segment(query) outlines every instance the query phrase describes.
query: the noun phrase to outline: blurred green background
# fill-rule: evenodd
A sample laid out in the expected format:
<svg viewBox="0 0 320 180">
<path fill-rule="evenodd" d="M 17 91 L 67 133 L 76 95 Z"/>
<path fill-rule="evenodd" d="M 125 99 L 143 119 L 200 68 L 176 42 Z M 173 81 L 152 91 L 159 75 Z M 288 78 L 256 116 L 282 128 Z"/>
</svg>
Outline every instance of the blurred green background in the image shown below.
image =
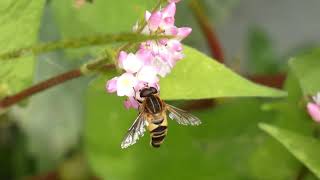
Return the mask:
<svg viewBox="0 0 320 180">
<path fill-rule="evenodd" d="M 289 93 L 288 103 L 262 98 L 239 98 L 218 100 L 217 105 L 191 111 L 204 122 L 200 127 L 182 127 L 170 121 L 168 136 L 161 149 L 152 149 L 149 145 L 149 139 L 147 134 L 135 145 L 125 150 L 120 149 L 120 142 L 138 112 L 125 110 L 121 98 L 106 93 L 102 84 L 111 76 L 107 74 L 104 78 L 86 77 L 69 82 L 44 92 L 15 107 L 8 113 L 0 116 L 0 180 L 19 179 L 113 179 L 156 179 L 247 180 L 279 180 L 296 179 L 302 166 L 285 148 L 258 128 L 258 122 L 269 122 L 293 129 L 298 128 L 307 135 L 312 121 L 301 121 L 309 118 L 293 104 L 298 103 L 301 92 L 296 78 L 289 73 L 288 78 L 284 87 Z M 316 0 L 299 1 L 293 0 L 268 1 L 264 0 L 201 0 L 204 12 L 217 33 L 225 53 L 227 66 L 243 75 L 265 75 L 284 74 L 288 72 L 287 62 L 290 58 L 317 46 L 320 39 L 320 29 L 319 16 L 320 2 Z M 44 2 L 44 8 L 39 10 L 41 19 L 37 42 L 44 42 L 99 33 L 110 33 L 129 32 L 139 17 L 143 17 L 144 11 L 153 7 L 157 1 L 149 0 L 95 0 L 93 4 L 86 4 L 80 8 L 75 8 L 72 0 L 33 0 L 28 5 L 27 0 L 12 1 L 6 0 L 0 3 L 0 23 L 9 23 L 10 17 L 18 19 L 28 13 L 34 13 L 34 9 L 28 10 L 32 3 Z M 34 64 L 35 69 L 32 80 L 35 83 L 72 68 L 77 67 L 96 55 L 104 46 L 99 46 L 72 50 L 61 50 L 44 54 L 37 57 Z M 188 5 L 190 1 L 182 0 L 178 5 L 176 20 L 179 26 L 191 26 L 194 32 L 183 42 L 210 55 L 206 39 L 198 25 Z M 303 179 L 316 179 L 310 172 Z M 24 9 L 24 5 L 26 9 L 18 13 L 14 10 L 18 8 Z M 178 101 L 170 103 L 180 105 L 186 102 Z M 0 25 L 0 33 L 5 30 Z"/>
</svg>

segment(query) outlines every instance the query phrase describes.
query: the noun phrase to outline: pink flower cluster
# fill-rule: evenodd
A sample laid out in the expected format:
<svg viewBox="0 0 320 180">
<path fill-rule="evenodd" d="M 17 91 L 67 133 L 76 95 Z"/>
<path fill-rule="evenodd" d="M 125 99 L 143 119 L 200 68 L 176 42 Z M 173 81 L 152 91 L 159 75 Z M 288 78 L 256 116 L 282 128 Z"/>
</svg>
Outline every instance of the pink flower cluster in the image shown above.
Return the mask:
<svg viewBox="0 0 320 180">
<path fill-rule="evenodd" d="M 138 50 L 134 53 L 128 53 L 124 51 L 120 51 L 118 58 L 118 66 L 125 71 L 122 75 L 113 78 L 107 82 L 106 90 L 110 93 L 116 92 L 118 96 L 126 96 L 128 97 L 125 103 L 126 108 L 138 108 L 139 103 L 135 100 L 139 98 L 139 90 L 147 86 L 153 86 L 159 90 L 159 78 L 167 75 L 175 65 L 177 61 L 181 60 L 184 56 L 182 51 L 183 47 L 180 41 L 191 33 L 192 29 L 188 27 L 179 28 L 174 25 L 175 21 L 176 3 L 180 0 L 169 0 L 167 6 L 157 11 L 153 12 L 146 11 L 145 18 L 147 24 L 141 33 L 153 35 L 155 34 L 162 35 L 169 35 L 173 37 L 169 39 L 152 40 L 141 43 Z M 134 31 L 139 27 L 136 24 Z"/>
<path fill-rule="evenodd" d="M 312 97 L 313 101 L 314 102 L 309 102 L 307 105 L 307 109 L 309 114 L 312 118 L 315 121 L 319 123 L 320 123 L 320 92 L 318 93 L 316 93 L 318 94 Z"/>
</svg>

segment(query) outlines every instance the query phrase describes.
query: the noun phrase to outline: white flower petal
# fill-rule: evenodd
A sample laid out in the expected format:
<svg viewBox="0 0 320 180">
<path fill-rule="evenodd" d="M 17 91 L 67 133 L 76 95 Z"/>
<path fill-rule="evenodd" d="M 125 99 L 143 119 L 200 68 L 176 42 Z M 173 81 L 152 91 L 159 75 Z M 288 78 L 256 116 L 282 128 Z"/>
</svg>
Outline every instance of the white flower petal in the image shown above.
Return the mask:
<svg viewBox="0 0 320 180">
<path fill-rule="evenodd" d="M 153 62 L 152 61 L 152 66 L 156 68 L 157 72 L 161 77 L 165 77 L 167 74 L 171 72 L 171 69 L 168 63 L 165 62 L 159 58 L 155 58 Z"/>
<path fill-rule="evenodd" d="M 137 74 L 137 76 L 138 80 L 143 81 L 149 83 L 155 83 L 159 81 L 158 77 L 157 76 L 157 71 L 154 67 L 150 66 L 144 66 Z"/>
<path fill-rule="evenodd" d="M 133 74 L 129 73 L 123 73 L 117 80 L 117 95 L 120 96 L 134 96 L 134 88 L 138 82 L 138 80 Z"/>
<path fill-rule="evenodd" d="M 131 53 L 130 53 L 125 60 L 124 59 L 122 63 L 123 65 L 123 69 L 130 73 L 135 73 L 139 71 L 143 65 L 143 63 L 140 59 L 139 60 L 137 56 Z"/>
</svg>

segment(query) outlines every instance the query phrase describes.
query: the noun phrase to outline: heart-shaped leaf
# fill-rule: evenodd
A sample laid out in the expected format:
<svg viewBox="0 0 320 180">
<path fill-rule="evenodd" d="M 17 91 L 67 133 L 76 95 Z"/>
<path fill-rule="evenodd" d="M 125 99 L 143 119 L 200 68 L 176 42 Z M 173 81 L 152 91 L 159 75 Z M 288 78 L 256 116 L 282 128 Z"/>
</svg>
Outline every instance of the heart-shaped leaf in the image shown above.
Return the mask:
<svg viewBox="0 0 320 180">
<path fill-rule="evenodd" d="M 161 81 L 161 97 L 168 100 L 187 99 L 198 99 L 222 97 L 278 97 L 285 96 L 287 92 L 256 84 L 242 77 L 211 58 L 191 47 L 185 46 L 185 58 L 179 62 L 177 64 L 169 75 Z"/>
</svg>

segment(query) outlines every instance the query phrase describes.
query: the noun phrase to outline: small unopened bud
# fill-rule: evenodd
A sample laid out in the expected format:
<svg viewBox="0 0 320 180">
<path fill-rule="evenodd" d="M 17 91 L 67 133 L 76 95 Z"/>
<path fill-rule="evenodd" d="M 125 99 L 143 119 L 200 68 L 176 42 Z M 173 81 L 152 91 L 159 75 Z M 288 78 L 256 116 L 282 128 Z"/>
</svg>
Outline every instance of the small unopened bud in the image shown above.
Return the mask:
<svg viewBox="0 0 320 180">
<path fill-rule="evenodd" d="M 74 5 L 76 8 L 80 8 L 86 3 L 92 3 L 95 1 L 93 0 L 74 0 Z"/>
<path fill-rule="evenodd" d="M 312 97 L 312 101 L 314 102 L 309 102 L 307 105 L 307 110 L 309 114 L 314 121 L 318 123 L 320 123 L 320 93 L 317 93 L 316 95 Z"/>
</svg>

